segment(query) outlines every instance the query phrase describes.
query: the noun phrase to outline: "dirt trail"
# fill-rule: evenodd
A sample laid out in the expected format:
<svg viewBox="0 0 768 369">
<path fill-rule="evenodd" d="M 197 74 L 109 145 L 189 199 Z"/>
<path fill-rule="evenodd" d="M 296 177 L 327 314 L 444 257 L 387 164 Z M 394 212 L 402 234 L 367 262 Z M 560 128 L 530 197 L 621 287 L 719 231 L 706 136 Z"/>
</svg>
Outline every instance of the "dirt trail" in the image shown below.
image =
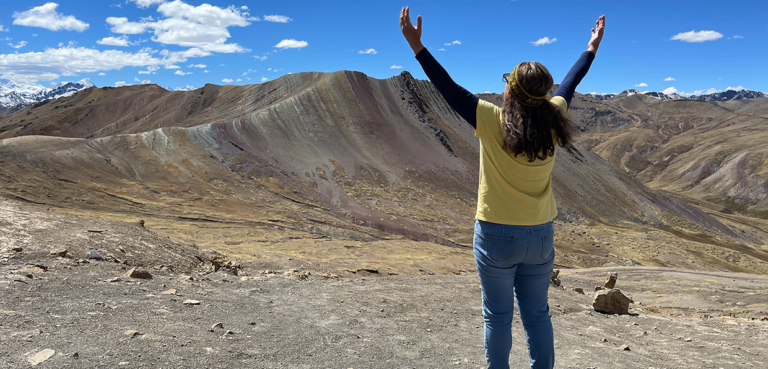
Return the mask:
<svg viewBox="0 0 768 369">
<path fill-rule="evenodd" d="M 122 367 L 183 368 L 407 368 L 484 367 L 479 283 L 474 273 L 451 276 L 398 276 L 331 279 L 321 278 L 322 268 L 297 260 L 267 260 L 243 265 L 245 276 L 220 272 L 205 274 L 195 263 L 200 252 L 134 225 L 89 220 L 56 213 L 32 221 L 22 205 L 4 209 L 0 238 L 0 368 L 29 368 L 28 359 L 47 348 L 56 352 L 37 367 L 46 368 L 107 368 Z M 728 317 L 718 314 L 717 304 L 675 314 L 655 313 L 643 292 L 649 282 L 679 301 L 677 307 L 697 307 L 700 301 L 684 298 L 700 289 L 717 283 L 723 304 L 750 293 L 754 299 L 764 299 L 768 278 L 715 272 L 702 273 L 656 268 L 621 268 L 618 286 L 643 305 L 632 305 L 630 316 L 602 315 L 591 310 L 591 297 L 573 292 L 573 287 L 590 287 L 615 268 L 565 270 L 561 275 L 565 288 L 550 288 L 550 306 L 556 336 L 557 368 L 760 368 L 768 366 L 768 321 Z M 125 277 L 125 264 L 106 261 L 77 262 L 85 250 L 94 246 L 131 252 L 135 263 L 145 265 L 154 276 L 150 281 Z M 513 327 L 512 368 L 526 368 L 526 352 L 521 324 L 516 317 Z M 47 254 L 57 236 L 68 245 L 76 258 L 59 258 Z M 111 241 L 75 237 L 109 224 Z M 283 273 L 292 267 L 310 273 L 306 281 Z M 620 345 L 628 345 L 631 351 L 619 351 Z M 91 237 L 106 236 L 92 231 Z M 199 305 L 184 302 L 195 299 Z M 701 318 L 706 312 L 714 318 Z"/>
</svg>

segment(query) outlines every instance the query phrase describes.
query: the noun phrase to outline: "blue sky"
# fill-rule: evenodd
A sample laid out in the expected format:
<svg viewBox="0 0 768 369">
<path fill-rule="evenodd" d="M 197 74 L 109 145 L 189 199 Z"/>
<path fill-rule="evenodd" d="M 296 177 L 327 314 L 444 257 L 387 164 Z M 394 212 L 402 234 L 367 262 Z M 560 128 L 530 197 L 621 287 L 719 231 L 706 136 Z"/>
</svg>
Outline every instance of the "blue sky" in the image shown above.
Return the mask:
<svg viewBox="0 0 768 369">
<path fill-rule="evenodd" d="M 19 82 L 43 84 L 89 78 L 99 87 L 148 82 L 171 88 L 217 84 L 249 84 L 272 80 L 291 72 L 357 70 L 376 78 L 388 78 L 406 69 L 418 78 L 426 78 L 399 31 L 398 17 L 401 6 L 410 5 L 412 16 L 423 15 L 423 42 L 459 83 L 473 92 L 503 92 L 501 76 L 521 61 L 536 60 L 548 67 L 556 82 L 564 77 L 571 65 L 586 48 L 590 30 L 599 15 L 606 14 L 606 34 L 591 70 L 577 91 L 607 93 L 631 89 L 701 94 L 736 87 L 768 92 L 768 1 L 645 1 L 641 2 L 509 0 L 467 1 L 284 1 L 280 2 L 168 0 L 60 0 L 50 2 L 32 0 L 21 2 L 4 2 L 0 10 L 0 76 Z"/>
</svg>

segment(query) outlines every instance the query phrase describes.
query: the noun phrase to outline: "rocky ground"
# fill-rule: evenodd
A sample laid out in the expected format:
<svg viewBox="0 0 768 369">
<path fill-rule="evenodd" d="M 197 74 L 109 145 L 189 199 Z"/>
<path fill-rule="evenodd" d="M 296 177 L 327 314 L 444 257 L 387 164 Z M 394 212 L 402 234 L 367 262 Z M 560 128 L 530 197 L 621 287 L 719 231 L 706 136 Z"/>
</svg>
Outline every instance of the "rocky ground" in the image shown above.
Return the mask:
<svg viewBox="0 0 768 369">
<path fill-rule="evenodd" d="M 221 261 L 221 256 L 180 244 L 133 224 L 83 219 L 0 199 L 0 368 L 27 368 L 38 362 L 37 367 L 68 368 L 150 367 L 155 368 L 435 368 L 484 366 L 479 284 L 475 273 L 447 276 L 383 276 L 363 271 L 338 278 L 319 266 L 296 260 L 263 260 L 244 263 L 241 268 Z M 635 267 L 565 270 L 561 274 L 562 287 L 550 288 L 550 306 L 555 331 L 558 368 L 765 368 L 768 364 L 768 320 L 759 319 L 766 312 L 768 278 L 755 275 Z M 591 292 L 611 272 L 619 271 L 618 287 L 635 300 L 628 315 L 607 315 L 592 311 Z M 519 319 L 513 325 L 512 368 L 526 368 L 527 355 Z M 150 273 L 153 279 L 131 278 L 125 273 L 136 265 Z M 86 259 L 91 249 L 98 251 L 106 260 Z M 68 253 L 50 255 L 50 251 L 64 248 Z M 586 296 L 572 290 L 577 287 L 584 288 Z"/>
</svg>

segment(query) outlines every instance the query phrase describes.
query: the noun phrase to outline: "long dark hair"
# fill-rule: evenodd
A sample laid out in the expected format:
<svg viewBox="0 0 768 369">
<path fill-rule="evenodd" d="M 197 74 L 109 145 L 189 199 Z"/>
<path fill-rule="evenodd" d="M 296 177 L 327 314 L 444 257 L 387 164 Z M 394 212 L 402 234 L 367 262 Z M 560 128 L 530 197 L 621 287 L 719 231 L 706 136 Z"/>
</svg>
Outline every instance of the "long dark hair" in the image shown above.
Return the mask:
<svg viewBox="0 0 768 369">
<path fill-rule="evenodd" d="M 512 153 L 516 156 L 522 154 L 527 155 L 529 163 L 538 159 L 543 160 L 555 154 L 555 141 L 563 148 L 571 142 L 574 130 L 574 125 L 561 111 L 546 99 L 537 107 L 524 106 L 508 92 L 504 97 L 502 108 L 503 112 L 504 149 Z M 553 86 L 553 80 L 546 67 L 537 62 L 523 62 L 518 67 L 518 76 L 520 85 L 525 91 L 534 96 L 545 96 Z"/>
</svg>

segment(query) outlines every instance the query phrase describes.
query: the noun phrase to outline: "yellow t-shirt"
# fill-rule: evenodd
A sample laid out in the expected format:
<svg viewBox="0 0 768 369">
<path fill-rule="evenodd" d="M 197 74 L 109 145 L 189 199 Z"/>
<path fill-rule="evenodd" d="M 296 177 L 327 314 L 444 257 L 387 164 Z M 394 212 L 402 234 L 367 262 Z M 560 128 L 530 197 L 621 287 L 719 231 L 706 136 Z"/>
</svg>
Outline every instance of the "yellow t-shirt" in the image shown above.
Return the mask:
<svg viewBox="0 0 768 369">
<path fill-rule="evenodd" d="M 504 150 L 503 145 L 504 134 L 502 127 L 503 120 L 502 109 L 487 101 L 479 100 L 476 113 L 477 123 L 475 135 L 480 138 L 480 170 L 476 219 L 499 224 L 522 225 L 536 225 L 545 223 L 555 218 L 557 211 L 551 185 L 552 171 L 556 156 L 551 156 L 544 160 L 537 159 L 529 163 L 527 155 L 521 154 L 516 156 Z M 567 115 L 567 102 L 561 96 L 555 96 L 549 101 Z"/>
</svg>

